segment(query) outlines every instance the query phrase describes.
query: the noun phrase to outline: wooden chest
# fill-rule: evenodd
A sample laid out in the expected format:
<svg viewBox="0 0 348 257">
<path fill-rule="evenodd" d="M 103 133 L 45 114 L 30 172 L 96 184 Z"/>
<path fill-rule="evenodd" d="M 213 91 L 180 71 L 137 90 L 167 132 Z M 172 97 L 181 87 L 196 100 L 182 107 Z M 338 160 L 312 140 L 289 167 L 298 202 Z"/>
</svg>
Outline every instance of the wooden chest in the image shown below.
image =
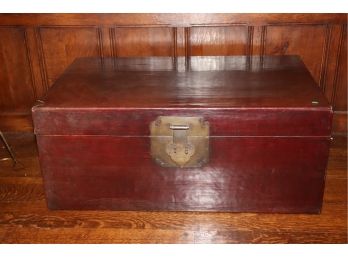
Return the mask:
<svg viewBox="0 0 348 257">
<path fill-rule="evenodd" d="M 332 110 L 321 91 L 300 59 L 295 56 L 271 57 L 210 57 L 172 58 L 168 57 L 103 59 L 97 58 L 78 58 L 52 86 L 43 102 L 33 107 L 33 117 L 48 206 L 51 209 L 165 210 L 304 213 L 317 213 L 321 210 L 331 131 Z"/>
</svg>

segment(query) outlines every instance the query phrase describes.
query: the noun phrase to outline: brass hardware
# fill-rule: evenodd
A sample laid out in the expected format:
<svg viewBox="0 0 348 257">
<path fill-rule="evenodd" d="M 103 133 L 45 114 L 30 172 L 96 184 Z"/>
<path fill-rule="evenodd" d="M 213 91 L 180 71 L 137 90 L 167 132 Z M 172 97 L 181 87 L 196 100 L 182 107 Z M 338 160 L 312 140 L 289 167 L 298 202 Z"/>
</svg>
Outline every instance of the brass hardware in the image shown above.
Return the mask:
<svg viewBox="0 0 348 257">
<path fill-rule="evenodd" d="M 151 140 L 151 154 L 154 160 L 162 167 L 200 167 L 209 160 L 209 123 L 201 117 L 189 117 L 167 116 L 160 116 L 154 121 L 150 123 Z"/>
</svg>

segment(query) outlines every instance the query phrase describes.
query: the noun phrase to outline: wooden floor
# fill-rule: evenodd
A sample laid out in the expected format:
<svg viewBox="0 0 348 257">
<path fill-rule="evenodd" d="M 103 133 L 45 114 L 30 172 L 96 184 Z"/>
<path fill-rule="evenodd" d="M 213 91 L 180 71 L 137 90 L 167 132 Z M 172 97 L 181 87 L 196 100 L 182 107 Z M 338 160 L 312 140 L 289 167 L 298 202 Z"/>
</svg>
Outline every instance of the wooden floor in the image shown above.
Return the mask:
<svg viewBox="0 0 348 257">
<path fill-rule="evenodd" d="M 233 213 L 135 212 L 88 211 L 51 211 L 46 208 L 35 143 L 33 134 L 5 134 L 24 168 L 13 170 L 12 165 L 4 148 L 0 148 L 0 242 L 5 243 L 347 243 L 347 146 L 345 137 L 335 137 L 331 150 L 322 215 L 301 215 Z"/>
</svg>

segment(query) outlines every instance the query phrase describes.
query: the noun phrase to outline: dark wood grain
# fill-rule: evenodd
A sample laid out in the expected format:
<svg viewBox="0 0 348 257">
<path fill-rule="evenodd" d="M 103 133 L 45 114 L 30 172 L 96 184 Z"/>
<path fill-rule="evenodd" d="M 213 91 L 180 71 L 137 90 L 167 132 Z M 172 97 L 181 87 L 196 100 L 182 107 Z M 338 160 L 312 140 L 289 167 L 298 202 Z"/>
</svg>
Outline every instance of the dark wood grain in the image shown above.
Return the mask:
<svg viewBox="0 0 348 257">
<path fill-rule="evenodd" d="M 254 25 L 274 24 L 279 22 L 284 23 L 334 23 L 346 24 L 347 20 L 347 14 L 293 14 L 289 13 L 279 14 L 220 14 L 206 14 L 202 13 L 190 14 L 174 14 L 87 14 L 89 15 L 81 14 L 1 14 L 0 25 L 7 25 L 15 23 L 22 25 L 34 25 L 38 24 L 47 25 L 64 25 L 68 24 L 75 25 L 97 24 L 114 25 L 116 24 L 128 26 L 132 24 L 137 25 L 151 24 L 160 25 L 165 25 L 172 24 L 176 26 L 186 26 L 194 24 L 221 24 L 244 23 Z"/>
<path fill-rule="evenodd" d="M 51 26 L 49 27 L 40 27 L 39 32 L 39 43 L 41 48 L 44 67 L 47 87 L 49 87 L 72 61 L 77 57 L 90 56 L 101 56 L 100 38 L 96 27 L 81 27 L 59 26 Z"/>
<path fill-rule="evenodd" d="M 268 26 L 266 32 L 264 55 L 279 55 L 296 54 L 300 55 L 307 67 L 318 84 L 322 86 L 321 78 L 325 63 L 325 53 L 326 55 L 325 47 L 326 27 L 322 25 L 282 25 L 278 26 Z M 306 37 L 306 35 L 315 35 L 315 37 Z"/>
<path fill-rule="evenodd" d="M 2 112 L 0 112 L 0 130 L 3 131 L 18 131 L 19 128 L 20 130 L 21 131 L 33 131 L 33 127 L 32 118 L 31 112 L 28 110 L 22 111 L 24 110 L 19 110 L 13 109 L 12 111 Z"/>
<path fill-rule="evenodd" d="M 336 114 L 334 118 L 334 133 L 347 134 L 347 104 L 346 93 L 347 88 L 346 49 L 346 30 L 347 18 L 346 14 L 0 14 L 0 22 L 5 56 L 1 61 L 2 67 L 9 70 L 0 76 L 0 116 L 0 126 L 2 130 L 32 130 L 32 124 L 28 118 L 17 118 L 24 112 L 29 112 L 30 105 L 45 94 L 47 90 L 61 73 L 77 56 L 97 56 L 101 57 L 116 56 L 180 56 L 203 55 L 232 55 L 295 54 L 300 55 L 330 102 L 334 105 Z M 7 113 L 6 121 L 2 122 L 2 113 Z"/>
<path fill-rule="evenodd" d="M 342 113 L 347 111 L 347 31 L 346 33 L 347 27 L 343 25 L 342 38 L 342 45 L 340 51 L 339 59 L 338 62 L 338 66 L 337 77 L 335 82 L 337 83 L 335 93 L 332 100 L 335 110 L 339 111 Z"/>
<path fill-rule="evenodd" d="M 209 56 L 216 55 L 248 55 L 248 26 L 232 25 L 231 26 L 205 27 L 194 27 L 190 29 L 189 38 L 189 51 L 190 55 L 194 56 L 198 55 L 199 56 L 205 55 Z"/>
<path fill-rule="evenodd" d="M 8 111 L 12 109 L 27 109 L 33 102 L 35 98 L 35 90 L 32 79 L 31 66 L 29 59 L 28 51 L 27 47 L 25 29 L 22 27 L 13 26 L 13 27 L 0 27 L 0 86 L 0 109 Z"/>
<path fill-rule="evenodd" d="M 114 40 L 113 44 L 114 56 L 120 57 L 143 56 L 172 56 L 174 53 L 174 45 L 173 28 L 165 27 L 153 27 L 117 27 L 113 29 L 114 35 Z M 162 40 L 157 40 L 160 38 Z"/>
<path fill-rule="evenodd" d="M 347 116 L 345 112 L 336 112 L 334 113 L 333 124 L 333 128 L 334 134 L 341 135 L 347 135 L 347 129 L 348 121 Z"/>
<path fill-rule="evenodd" d="M 25 164 L 25 169 L 14 171 L 9 160 L 0 160 L 0 242 L 5 243 L 243 243 L 347 243 L 347 146 L 345 137 L 336 137 L 333 142 L 330 153 L 322 214 L 318 215 L 294 214 L 206 213 L 164 212 L 125 212 L 103 211 L 49 211 L 46 206 L 34 138 L 32 134 L 5 134 L 9 141 L 20 161 Z M 0 159 L 9 157 L 4 149 L 0 148 Z"/>
</svg>

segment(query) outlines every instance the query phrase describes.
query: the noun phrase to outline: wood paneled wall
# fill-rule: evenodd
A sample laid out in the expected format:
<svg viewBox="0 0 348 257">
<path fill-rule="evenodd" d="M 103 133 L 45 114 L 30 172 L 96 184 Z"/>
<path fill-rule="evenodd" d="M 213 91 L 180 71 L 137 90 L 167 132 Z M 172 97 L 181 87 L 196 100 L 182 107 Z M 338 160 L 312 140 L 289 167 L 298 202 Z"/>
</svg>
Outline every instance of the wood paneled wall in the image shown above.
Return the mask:
<svg viewBox="0 0 348 257">
<path fill-rule="evenodd" d="M 30 110 L 36 99 L 40 98 L 69 64 L 77 57 L 86 56 L 112 57 L 129 56 L 174 56 L 215 55 L 278 55 L 295 54 L 300 55 L 335 110 L 334 125 L 335 133 L 347 133 L 347 14 L 171 14 L 1 14 L 0 18 L 0 130 L 32 130 Z"/>
</svg>

